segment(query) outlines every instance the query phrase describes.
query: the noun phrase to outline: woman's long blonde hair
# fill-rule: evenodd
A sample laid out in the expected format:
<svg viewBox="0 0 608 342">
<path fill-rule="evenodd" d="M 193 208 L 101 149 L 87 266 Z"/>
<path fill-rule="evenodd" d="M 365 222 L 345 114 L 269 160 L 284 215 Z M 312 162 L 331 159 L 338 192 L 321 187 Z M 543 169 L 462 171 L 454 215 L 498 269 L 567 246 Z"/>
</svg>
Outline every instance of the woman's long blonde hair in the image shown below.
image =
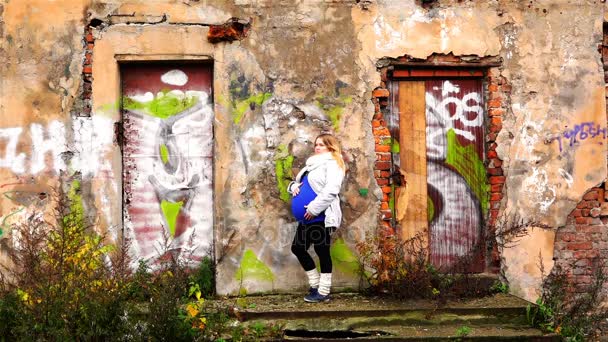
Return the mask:
<svg viewBox="0 0 608 342">
<path fill-rule="evenodd" d="M 338 164 L 341 169 L 346 170 L 344 161 L 342 157 L 342 153 L 340 145 L 337 139 L 334 135 L 328 134 L 320 134 L 315 138 L 314 143 L 320 138 Z"/>
</svg>

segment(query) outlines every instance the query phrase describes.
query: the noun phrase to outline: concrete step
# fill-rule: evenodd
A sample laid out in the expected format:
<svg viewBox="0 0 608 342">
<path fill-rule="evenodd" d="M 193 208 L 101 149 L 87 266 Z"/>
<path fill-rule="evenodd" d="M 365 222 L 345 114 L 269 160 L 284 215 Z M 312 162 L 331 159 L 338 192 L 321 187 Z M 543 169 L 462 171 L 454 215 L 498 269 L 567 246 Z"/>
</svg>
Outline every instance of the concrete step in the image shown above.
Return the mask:
<svg viewBox="0 0 608 342">
<path fill-rule="evenodd" d="M 526 318 L 526 307 L 532 303 L 507 294 L 498 294 L 486 297 L 446 302 L 441 304 L 433 300 L 412 300 L 402 301 L 381 297 L 371 297 L 353 293 L 333 294 L 330 302 L 310 304 L 303 301 L 303 295 L 270 295 L 225 299 L 233 302 L 221 304 L 232 306 L 235 315 L 244 325 L 264 323 L 283 326 L 284 339 L 291 341 L 410 341 L 477 340 L 546 341 L 561 340 L 555 335 L 544 335 L 540 330 L 529 328 Z"/>
<path fill-rule="evenodd" d="M 460 301 L 450 301 L 443 304 L 430 300 L 412 300 L 402 301 L 381 297 L 368 297 L 358 294 L 334 294 L 329 302 L 312 304 L 303 302 L 302 295 L 276 295 L 257 297 L 248 297 L 235 308 L 235 313 L 240 321 L 267 319 L 298 319 L 321 318 L 353 318 L 362 317 L 369 319 L 381 320 L 386 324 L 396 325 L 403 324 L 418 324 L 425 325 L 459 323 L 493 324 L 500 323 L 525 324 L 526 307 L 531 303 L 516 297 L 504 294 Z"/>
</svg>

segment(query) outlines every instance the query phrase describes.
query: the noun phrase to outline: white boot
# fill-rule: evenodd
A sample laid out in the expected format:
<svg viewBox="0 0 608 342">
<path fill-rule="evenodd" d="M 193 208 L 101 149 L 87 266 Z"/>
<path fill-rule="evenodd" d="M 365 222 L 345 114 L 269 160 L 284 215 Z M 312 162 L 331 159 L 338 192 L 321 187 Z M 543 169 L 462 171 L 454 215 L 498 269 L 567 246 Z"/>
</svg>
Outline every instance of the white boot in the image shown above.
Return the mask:
<svg viewBox="0 0 608 342">
<path fill-rule="evenodd" d="M 306 275 L 307 275 L 310 287 L 311 288 L 316 289 L 319 287 L 320 277 L 319 272 L 316 270 L 318 269 L 312 269 L 314 270 L 306 271 Z"/>
<path fill-rule="evenodd" d="M 320 276 L 319 287 L 318 291 L 320 295 L 324 296 L 328 296 L 330 292 L 331 285 L 332 279 L 332 273 L 321 273 Z"/>
</svg>

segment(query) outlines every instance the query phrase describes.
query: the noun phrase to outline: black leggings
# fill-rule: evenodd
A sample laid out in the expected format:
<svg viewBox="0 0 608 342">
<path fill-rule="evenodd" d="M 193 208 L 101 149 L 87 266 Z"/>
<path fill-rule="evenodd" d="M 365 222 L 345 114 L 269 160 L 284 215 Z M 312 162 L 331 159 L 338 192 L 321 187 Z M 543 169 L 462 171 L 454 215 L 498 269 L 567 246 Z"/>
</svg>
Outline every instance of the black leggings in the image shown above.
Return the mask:
<svg viewBox="0 0 608 342">
<path fill-rule="evenodd" d="M 332 273 L 332 263 L 330 253 L 331 235 L 335 229 L 335 227 L 326 227 L 322 221 L 317 223 L 307 224 L 299 223 L 296 232 L 291 248 L 292 252 L 298 259 L 305 271 L 309 271 L 315 269 L 315 265 L 314 261 L 307 251 L 310 247 L 311 244 L 314 245 L 314 249 L 320 261 L 321 273 Z"/>
</svg>

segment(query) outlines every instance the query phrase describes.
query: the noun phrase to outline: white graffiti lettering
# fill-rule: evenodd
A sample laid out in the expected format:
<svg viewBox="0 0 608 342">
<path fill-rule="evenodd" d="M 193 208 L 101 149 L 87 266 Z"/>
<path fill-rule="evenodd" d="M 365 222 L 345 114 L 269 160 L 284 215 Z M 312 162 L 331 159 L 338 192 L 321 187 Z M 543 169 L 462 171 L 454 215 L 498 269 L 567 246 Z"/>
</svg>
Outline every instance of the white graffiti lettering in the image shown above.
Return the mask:
<svg viewBox="0 0 608 342">
<path fill-rule="evenodd" d="M 481 101 L 480 93 L 474 92 L 465 95 L 460 99 L 456 97 L 444 97 L 450 94 L 456 94 L 460 93 L 460 87 L 451 83 L 450 81 L 444 81 L 441 90 L 444 100 L 437 99 L 432 93 L 428 92 L 425 94 L 427 106 L 427 127 L 426 131 L 427 135 L 427 157 L 437 159 L 444 159 L 447 143 L 445 138 L 448 131 L 452 128 L 458 136 L 473 142 L 477 139 L 470 131 L 457 128 L 454 124 L 458 122 L 467 127 L 480 127 L 483 123 L 483 108 L 479 105 Z M 451 115 L 448 107 L 452 103 L 455 107 L 455 114 Z"/>
<path fill-rule="evenodd" d="M 12 128 L 4 128 L 0 129 L 0 140 L 7 140 L 5 149 L 4 158 L 0 159 L 0 168 L 10 168 L 13 172 L 17 173 L 21 173 L 25 172 L 25 159 L 26 157 L 24 153 L 16 154 L 16 150 L 20 135 L 22 131 L 22 127 L 16 127 Z"/>
<path fill-rule="evenodd" d="M 54 169 L 57 172 L 65 168 L 65 164 L 60 155 L 66 150 L 65 141 L 65 129 L 63 124 L 57 121 L 53 121 L 49 126 L 47 139 L 44 138 L 44 128 L 39 124 L 32 124 L 30 127 L 32 142 L 32 157 L 30 171 L 33 175 L 39 172 L 46 168 L 45 157 L 47 152 L 51 152 L 53 157 Z"/>
</svg>

